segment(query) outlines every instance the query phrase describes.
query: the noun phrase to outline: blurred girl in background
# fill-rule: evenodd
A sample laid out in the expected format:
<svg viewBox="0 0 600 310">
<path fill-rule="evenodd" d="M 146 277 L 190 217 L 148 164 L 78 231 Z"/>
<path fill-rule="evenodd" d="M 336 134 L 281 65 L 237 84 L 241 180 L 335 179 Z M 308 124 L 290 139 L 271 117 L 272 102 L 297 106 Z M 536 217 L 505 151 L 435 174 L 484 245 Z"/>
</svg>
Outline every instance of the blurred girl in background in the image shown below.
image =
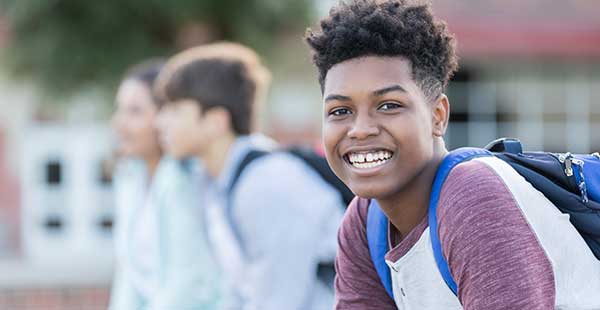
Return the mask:
<svg viewBox="0 0 600 310">
<path fill-rule="evenodd" d="M 127 72 L 116 94 L 116 110 L 111 121 L 118 138 L 119 161 L 115 175 L 116 220 L 115 237 L 117 260 L 111 296 L 110 310 L 158 309 L 213 309 L 219 307 L 220 299 L 219 277 L 216 266 L 207 248 L 202 216 L 197 198 L 202 187 L 197 181 L 201 172 L 199 166 L 190 162 L 182 163 L 164 158 L 155 124 L 159 106 L 151 88 L 162 66 L 162 61 L 148 61 L 134 67 Z"/>
</svg>

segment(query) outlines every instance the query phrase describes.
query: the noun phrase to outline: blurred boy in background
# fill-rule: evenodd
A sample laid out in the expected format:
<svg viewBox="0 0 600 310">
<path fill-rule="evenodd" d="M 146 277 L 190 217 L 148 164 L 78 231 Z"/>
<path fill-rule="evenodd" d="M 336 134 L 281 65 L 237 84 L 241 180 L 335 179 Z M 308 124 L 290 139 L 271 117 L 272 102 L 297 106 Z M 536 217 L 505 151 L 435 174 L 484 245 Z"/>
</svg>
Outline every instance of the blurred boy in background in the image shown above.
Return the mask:
<svg viewBox="0 0 600 310">
<path fill-rule="evenodd" d="M 211 247 L 224 273 L 227 286 L 227 307 L 231 309 L 331 309 L 333 302 L 333 293 L 329 285 L 316 276 L 320 263 L 333 260 L 336 249 L 336 231 L 343 212 L 343 201 L 336 190 L 324 181 L 301 160 L 285 152 L 276 152 L 255 160 L 240 172 L 238 168 L 252 151 L 271 151 L 274 147 L 273 141 L 254 132 L 257 108 L 267 91 L 269 72 L 261 63 L 255 52 L 246 47 L 231 43 L 220 43 L 188 49 L 172 58 L 161 73 L 157 86 L 159 97 L 165 102 L 158 121 L 168 153 L 178 159 L 192 157 L 201 160 L 206 168 L 206 194 L 203 198 L 202 208 L 205 212 L 207 229 Z M 195 238 L 190 242 L 204 242 Z"/>
</svg>

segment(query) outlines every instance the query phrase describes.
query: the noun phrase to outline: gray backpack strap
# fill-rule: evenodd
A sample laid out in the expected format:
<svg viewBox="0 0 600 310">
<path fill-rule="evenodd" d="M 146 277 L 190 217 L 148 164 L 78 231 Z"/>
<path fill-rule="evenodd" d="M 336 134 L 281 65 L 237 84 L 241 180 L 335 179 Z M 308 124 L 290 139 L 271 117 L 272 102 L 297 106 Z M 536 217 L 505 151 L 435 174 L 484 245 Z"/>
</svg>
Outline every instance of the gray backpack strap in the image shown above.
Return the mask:
<svg viewBox="0 0 600 310">
<path fill-rule="evenodd" d="M 238 226 L 233 217 L 233 206 L 232 199 L 233 193 L 238 182 L 245 168 L 246 168 L 255 160 L 269 154 L 270 153 L 266 151 L 254 150 L 250 150 L 238 165 L 235 171 L 227 189 L 227 201 L 225 209 L 225 216 L 228 223 L 229 227 L 235 238 L 238 244 L 240 251 L 244 257 L 248 254 L 243 237 L 239 231 Z"/>
</svg>

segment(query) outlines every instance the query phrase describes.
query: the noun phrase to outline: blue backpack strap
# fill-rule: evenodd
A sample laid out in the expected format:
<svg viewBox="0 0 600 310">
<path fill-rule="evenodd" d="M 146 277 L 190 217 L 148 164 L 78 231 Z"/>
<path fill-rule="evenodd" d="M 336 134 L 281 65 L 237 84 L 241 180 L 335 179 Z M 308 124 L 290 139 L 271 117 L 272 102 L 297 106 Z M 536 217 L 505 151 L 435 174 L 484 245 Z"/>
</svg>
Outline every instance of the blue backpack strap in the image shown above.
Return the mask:
<svg viewBox="0 0 600 310">
<path fill-rule="evenodd" d="M 576 176 L 580 174 L 579 178 L 581 182 L 585 182 L 586 190 L 590 200 L 600 203 L 600 153 L 596 153 L 592 155 L 574 155 L 574 157 L 582 162 L 582 164 L 576 165 L 577 171 Z"/>
<path fill-rule="evenodd" d="M 366 232 L 369 250 L 371 258 L 379 277 L 389 296 L 393 299 L 393 293 L 390 269 L 385 260 L 385 255 L 388 250 L 388 219 L 374 199 L 371 199 L 368 211 L 366 227 Z"/>
<path fill-rule="evenodd" d="M 447 262 L 443 255 L 438 232 L 437 209 L 439 199 L 442 187 L 451 170 L 459 164 L 477 157 L 490 156 L 494 155 L 485 149 L 473 148 L 460 148 L 449 153 L 443 160 L 438 168 L 430 195 L 429 209 L 428 216 L 431 242 L 435 259 L 438 269 L 447 285 L 456 296 L 458 290 L 457 285 L 452 276 Z"/>
</svg>

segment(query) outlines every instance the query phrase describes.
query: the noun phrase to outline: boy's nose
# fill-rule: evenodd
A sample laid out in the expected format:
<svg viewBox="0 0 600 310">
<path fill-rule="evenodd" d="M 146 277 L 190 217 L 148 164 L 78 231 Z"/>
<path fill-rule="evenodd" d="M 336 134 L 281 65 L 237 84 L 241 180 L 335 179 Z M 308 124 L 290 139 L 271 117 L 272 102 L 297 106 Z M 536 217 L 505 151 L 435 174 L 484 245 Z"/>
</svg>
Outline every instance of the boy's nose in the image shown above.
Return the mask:
<svg viewBox="0 0 600 310">
<path fill-rule="evenodd" d="M 360 140 L 365 139 L 371 136 L 375 136 L 379 134 L 379 128 L 377 124 L 371 117 L 367 116 L 357 116 L 351 128 L 348 132 L 348 137 Z"/>
</svg>

